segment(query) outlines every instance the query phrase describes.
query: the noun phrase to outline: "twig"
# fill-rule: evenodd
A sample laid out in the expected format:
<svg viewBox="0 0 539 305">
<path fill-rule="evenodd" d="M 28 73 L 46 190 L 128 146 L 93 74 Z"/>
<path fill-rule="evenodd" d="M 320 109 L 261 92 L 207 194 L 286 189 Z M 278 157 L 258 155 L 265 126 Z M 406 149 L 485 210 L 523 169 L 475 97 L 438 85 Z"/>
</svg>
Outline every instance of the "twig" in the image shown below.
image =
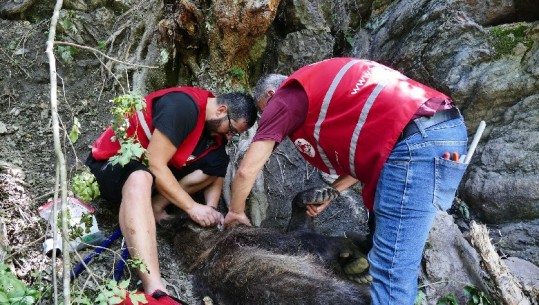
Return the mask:
<svg viewBox="0 0 539 305">
<path fill-rule="evenodd" d="M 60 41 L 54 41 L 54 44 L 59 45 L 66 45 L 75 47 L 91 51 L 99 54 L 112 61 L 116 62 L 130 66 L 145 68 L 155 69 L 160 68 L 157 66 L 151 66 L 136 64 L 131 63 L 119 60 L 109 56 L 102 52 L 94 48 L 89 47 L 68 42 Z"/>
<path fill-rule="evenodd" d="M 47 197 L 49 197 L 54 194 L 54 191 L 51 191 L 42 195 L 36 196 L 38 197 L 31 198 L 31 201 L 37 201 Z"/>
<path fill-rule="evenodd" d="M 94 54 L 98 60 L 99 60 L 102 65 L 112 76 L 119 85 L 121 88 L 123 93 L 125 94 L 125 90 L 123 86 L 116 76 L 105 63 L 104 64 L 100 57 L 96 55 L 98 54 Z M 103 90 L 104 84 L 103 82 L 103 86 L 101 90 L 100 95 L 101 97 L 101 93 Z M 99 103 L 98 104 L 99 106 Z"/>
<path fill-rule="evenodd" d="M 18 250 L 9 254 L 5 259 L 6 261 L 11 258 L 22 252 L 22 251 L 27 249 L 38 242 L 44 239 L 45 237 L 46 236 L 42 236 L 37 239 L 26 244 Z"/>
</svg>

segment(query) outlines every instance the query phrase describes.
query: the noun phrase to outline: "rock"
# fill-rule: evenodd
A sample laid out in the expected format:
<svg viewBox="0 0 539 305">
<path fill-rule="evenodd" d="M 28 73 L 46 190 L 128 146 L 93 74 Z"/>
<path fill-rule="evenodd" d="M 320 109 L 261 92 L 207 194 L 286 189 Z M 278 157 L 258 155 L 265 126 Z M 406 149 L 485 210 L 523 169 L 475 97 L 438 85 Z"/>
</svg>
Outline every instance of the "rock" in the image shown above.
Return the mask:
<svg viewBox="0 0 539 305">
<path fill-rule="evenodd" d="M 508 257 L 503 260 L 507 266 L 511 271 L 516 278 L 520 281 L 523 287 L 523 290 L 530 294 L 531 299 L 539 300 L 539 267 L 528 261 L 521 259 L 517 257 Z"/>
<path fill-rule="evenodd" d="M 423 265 L 421 277 L 427 299 L 429 304 L 435 304 L 434 300 L 440 296 L 444 296 L 454 292 L 458 299 L 464 299 L 463 288 L 467 285 L 473 285 L 480 288 L 484 291 L 488 291 L 482 280 L 483 273 L 480 264 L 480 259 L 475 250 L 464 237 L 453 220 L 453 217 L 445 212 L 439 212 L 436 217 L 427 242 L 424 252 Z"/>
<path fill-rule="evenodd" d="M 537 236 L 539 236 L 539 219 L 534 220 L 494 225 L 489 226 L 490 233 L 490 237 L 498 249 L 502 256 L 520 257 L 539 266 L 539 245 L 537 242 Z"/>
<path fill-rule="evenodd" d="M 2 1 L 2 3 L 0 3 L 0 16 L 11 16 L 24 13 L 27 9 L 31 7 L 35 1 L 36 0 L 5 0 L 7 1 Z"/>
<path fill-rule="evenodd" d="M 525 99 L 513 106 L 506 109 L 504 115 L 496 125 L 490 128 L 487 142 L 480 143 L 479 154 L 473 159 L 474 163 L 470 166 L 463 188 L 462 197 L 469 205 L 483 220 L 493 224 L 535 219 L 539 218 L 539 182 L 536 171 L 539 167 L 539 131 L 529 126 L 539 126 L 539 93 Z"/>
<path fill-rule="evenodd" d="M 333 46 L 335 42 L 335 38 L 327 31 L 305 29 L 300 31 L 291 33 L 282 41 L 278 47 L 278 63 L 277 70 L 284 74 L 288 74 L 305 65 L 331 57 L 333 50 Z"/>
<path fill-rule="evenodd" d="M 4 123 L 0 121 L 0 135 L 5 134 L 8 132 L 6 125 Z"/>
</svg>

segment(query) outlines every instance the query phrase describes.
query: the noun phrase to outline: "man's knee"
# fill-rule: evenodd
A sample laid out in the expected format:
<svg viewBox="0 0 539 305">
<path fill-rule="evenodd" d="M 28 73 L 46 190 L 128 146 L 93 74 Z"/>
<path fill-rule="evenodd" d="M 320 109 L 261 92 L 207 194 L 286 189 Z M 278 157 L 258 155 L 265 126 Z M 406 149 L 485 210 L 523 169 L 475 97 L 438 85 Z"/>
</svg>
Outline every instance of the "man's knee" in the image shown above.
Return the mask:
<svg viewBox="0 0 539 305">
<path fill-rule="evenodd" d="M 179 182 L 182 187 L 189 193 L 197 192 L 212 184 L 217 178 L 216 176 L 211 176 L 205 173 L 201 170 L 197 170 L 182 178 Z"/>
<path fill-rule="evenodd" d="M 122 189 L 122 193 L 125 198 L 126 195 L 135 194 L 139 195 L 142 193 L 151 193 L 152 186 L 153 182 L 153 176 L 149 172 L 142 170 L 137 170 L 130 174 L 125 183 Z"/>
</svg>

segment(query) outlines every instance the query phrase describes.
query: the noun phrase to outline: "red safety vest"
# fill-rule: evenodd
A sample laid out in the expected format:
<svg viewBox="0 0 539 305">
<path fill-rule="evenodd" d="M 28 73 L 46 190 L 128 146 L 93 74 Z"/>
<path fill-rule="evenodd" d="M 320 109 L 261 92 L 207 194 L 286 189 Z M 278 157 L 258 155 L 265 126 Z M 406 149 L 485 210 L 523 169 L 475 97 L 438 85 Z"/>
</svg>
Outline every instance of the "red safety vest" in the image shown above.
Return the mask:
<svg viewBox="0 0 539 305">
<path fill-rule="evenodd" d="M 372 61 L 352 58 L 333 58 L 304 67 L 292 74 L 281 86 L 285 86 L 293 80 L 298 81 L 303 87 L 308 97 L 309 105 L 307 118 L 303 125 L 293 132 L 290 138 L 306 160 L 322 171 L 331 174 L 341 175 L 349 174 L 363 183 L 363 197 L 365 205 L 372 210 L 374 203 L 374 195 L 381 170 L 403 129 L 421 105 L 430 98 L 435 97 L 448 98 L 444 94 L 408 78 L 399 72 Z"/>
<path fill-rule="evenodd" d="M 215 137 L 216 144 L 210 147 L 200 155 L 195 157 L 191 155 L 197 144 L 204 128 L 205 122 L 207 99 L 214 96 L 211 92 L 197 88 L 191 87 L 175 87 L 159 90 L 151 93 L 145 97 L 146 107 L 144 111 L 141 111 L 129 118 L 130 126 L 126 132 L 130 136 L 136 132 L 138 139 L 143 147 L 147 148 L 152 134 L 154 130 L 152 123 L 152 110 L 153 102 L 158 98 L 170 92 L 182 92 L 191 96 L 198 105 L 199 112 L 196 127 L 184 140 L 168 164 L 176 168 L 180 169 L 185 165 L 189 164 L 199 159 L 211 151 L 218 148 L 222 145 L 222 137 Z M 120 145 L 118 141 L 111 142 L 111 138 L 114 136 L 114 132 L 110 126 L 94 143 L 92 149 L 92 155 L 97 160 L 107 160 L 118 152 Z M 145 121 L 141 125 L 141 119 Z"/>
</svg>

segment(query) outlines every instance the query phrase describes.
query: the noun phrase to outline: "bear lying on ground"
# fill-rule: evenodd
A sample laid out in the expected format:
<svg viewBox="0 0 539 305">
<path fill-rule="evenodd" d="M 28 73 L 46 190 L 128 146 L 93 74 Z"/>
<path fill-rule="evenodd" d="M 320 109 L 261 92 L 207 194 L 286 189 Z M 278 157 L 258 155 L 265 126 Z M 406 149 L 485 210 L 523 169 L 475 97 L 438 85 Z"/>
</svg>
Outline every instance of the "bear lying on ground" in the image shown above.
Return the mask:
<svg viewBox="0 0 539 305">
<path fill-rule="evenodd" d="M 313 189 L 299 193 L 292 201 L 293 210 L 286 234 L 267 228 L 244 226 L 237 226 L 221 232 L 216 229 L 204 229 L 190 222 L 177 232 L 174 239 L 174 248 L 182 259 L 182 263 L 194 276 L 194 287 L 197 295 L 208 296 L 218 305 L 263 304 L 310 304 L 370 304 L 369 288 L 367 284 L 360 284 L 344 279 L 345 274 L 366 272 L 369 265 L 360 249 L 367 250 L 364 239 L 359 246 L 346 237 L 330 237 L 315 233 L 312 218 L 306 215 L 306 203 L 320 203 L 338 196 L 338 192 L 330 187 L 319 189 Z"/>
</svg>

